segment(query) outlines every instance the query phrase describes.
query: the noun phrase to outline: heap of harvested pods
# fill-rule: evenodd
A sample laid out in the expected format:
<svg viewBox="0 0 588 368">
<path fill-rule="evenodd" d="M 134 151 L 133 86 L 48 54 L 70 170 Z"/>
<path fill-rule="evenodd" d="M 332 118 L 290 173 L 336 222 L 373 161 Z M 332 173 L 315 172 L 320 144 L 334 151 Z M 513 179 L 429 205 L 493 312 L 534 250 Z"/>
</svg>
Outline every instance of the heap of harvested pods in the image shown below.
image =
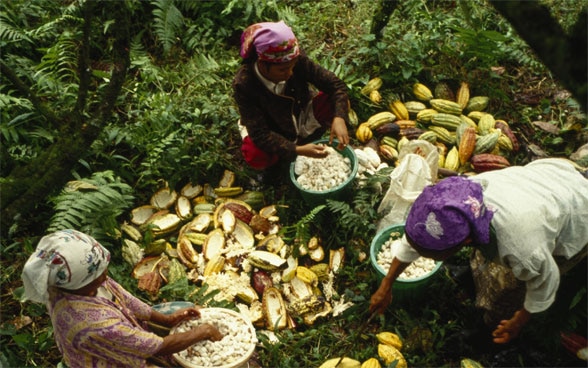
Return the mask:
<svg viewBox="0 0 588 368">
<path fill-rule="evenodd" d="M 437 263 L 432 259 L 423 257 L 420 257 L 414 261 L 399 275 L 399 279 L 409 280 L 418 278 L 426 275 L 433 271 Z M 396 252 L 396 248 L 400 245 L 401 239 L 393 239 L 391 238 L 383 244 L 377 256 L 377 264 L 387 273 Z"/>
<path fill-rule="evenodd" d="M 243 365 L 253 352 L 257 339 L 254 327 L 239 314 L 231 310 L 222 308 L 206 308 L 200 310 L 201 314 L 201 318 L 182 322 L 172 330 L 172 333 L 181 333 L 192 329 L 202 324 L 207 323 L 214 325 L 224 337 L 220 340 L 215 342 L 207 340 L 201 341 L 182 351 L 174 355 L 176 360 L 185 367 L 226 367 L 234 365 L 237 366 Z"/>
</svg>

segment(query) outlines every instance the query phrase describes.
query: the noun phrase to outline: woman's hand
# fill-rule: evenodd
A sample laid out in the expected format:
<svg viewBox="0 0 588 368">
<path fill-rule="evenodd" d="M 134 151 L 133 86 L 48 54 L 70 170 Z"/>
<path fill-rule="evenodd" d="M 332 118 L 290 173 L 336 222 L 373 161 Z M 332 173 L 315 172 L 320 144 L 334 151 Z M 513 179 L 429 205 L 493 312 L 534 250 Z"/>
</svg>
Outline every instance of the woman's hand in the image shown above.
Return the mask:
<svg viewBox="0 0 588 368">
<path fill-rule="evenodd" d="M 492 334 L 494 343 L 502 344 L 507 343 L 513 339 L 518 336 L 523 326 L 527 323 L 530 318 L 530 313 L 523 308 L 515 313 L 511 319 L 507 320 L 502 320 Z"/>
<path fill-rule="evenodd" d="M 296 153 L 301 156 L 305 156 L 315 158 L 325 158 L 328 154 L 324 145 L 310 143 L 302 146 L 297 146 Z"/>
<path fill-rule="evenodd" d="M 339 142 L 337 149 L 340 150 L 344 149 L 349 143 L 349 139 L 347 127 L 344 119 L 340 117 L 335 117 L 332 123 L 329 143 L 332 144 L 334 138 L 336 137 Z"/>
<path fill-rule="evenodd" d="M 386 309 L 392 301 L 392 297 L 391 286 L 386 280 L 383 280 L 378 289 L 372 296 L 370 300 L 370 304 L 369 309 L 370 313 L 375 313 L 382 314 Z"/>
<path fill-rule="evenodd" d="M 202 338 L 212 341 L 217 341 L 222 340 L 223 336 L 218 329 L 211 324 L 207 323 L 205 323 L 197 327 L 199 328 Z"/>
<path fill-rule="evenodd" d="M 168 335 L 163 338 L 163 342 L 160 349 L 156 355 L 167 355 L 179 352 L 186 349 L 196 343 L 205 340 L 218 341 L 222 339 L 223 337 L 219 330 L 211 324 L 207 323 L 204 323 L 187 331 Z"/>
<path fill-rule="evenodd" d="M 174 312 L 168 316 L 167 326 L 172 327 L 180 323 L 185 320 L 195 319 L 200 318 L 200 313 L 198 308 L 190 307 L 186 308 L 183 308 Z"/>
</svg>

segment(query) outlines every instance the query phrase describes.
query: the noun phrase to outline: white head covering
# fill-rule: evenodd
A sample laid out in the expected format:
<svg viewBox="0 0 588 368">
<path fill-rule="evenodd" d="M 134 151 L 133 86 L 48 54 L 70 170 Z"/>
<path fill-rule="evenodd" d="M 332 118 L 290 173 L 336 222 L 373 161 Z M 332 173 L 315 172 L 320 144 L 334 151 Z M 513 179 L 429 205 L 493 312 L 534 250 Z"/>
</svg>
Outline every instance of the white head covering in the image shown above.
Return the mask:
<svg viewBox="0 0 588 368">
<path fill-rule="evenodd" d="M 48 299 L 48 289 L 54 286 L 69 290 L 75 290 L 87 285 L 98 278 L 108 266 L 110 259 L 110 252 L 90 236 L 75 230 L 61 230 L 43 237 L 40 241 L 35 251 L 25 263 L 22 275 L 25 290 L 24 295 L 24 300 L 30 300 L 41 303 L 46 303 Z"/>
</svg>

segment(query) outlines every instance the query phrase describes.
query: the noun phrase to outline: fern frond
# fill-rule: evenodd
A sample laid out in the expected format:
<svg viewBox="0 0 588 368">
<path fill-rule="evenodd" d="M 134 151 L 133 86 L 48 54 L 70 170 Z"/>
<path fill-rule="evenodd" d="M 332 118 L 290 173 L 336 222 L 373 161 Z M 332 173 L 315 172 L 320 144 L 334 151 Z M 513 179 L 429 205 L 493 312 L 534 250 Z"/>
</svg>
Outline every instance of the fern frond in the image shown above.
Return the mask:
<svg viewBox="0 0 588 368">
<path fill-rule="evenodd" d="M 314 208 L 307 214 L 297 222 L 293 225 L 285 226 L 281 229 L 281 236 L 287 241 L 291 242 L 295 240 L 305 243 L 311 238 L 312 234 L 310 224 L 316 221 L 318 216 L 326 207 L 326 205 L 319 205 Z"/>
<path fill-rule="evenodd" d="M 83 24 L 83 19 L 79 17 L 74 16 L 67 14 L 63 14 L 62 16 L 56 19 L 44 24 L 29 32 L 30 36 L 35 39 L 43 39 L 49 37 L 54 37 L 56 30 L 61 29 L 60 25 L 63 23 L 79 24 Z"/>
<path fill-rule="evenodd" d="M 91 235 L 102 234 L 114 234 L 117 223 L 116 219 L 133 204 L 132 188 L 115 177 L 112 171 L 93 173 L 92 178 L 84 178 L 76 181 L 76 185 L 69 186 L 53 199 L 55 213 L 47 230 L 51 232 L 63 229 L 72 228 L 87 232 Z"/>
<path fill-rule="evenodd" d="M 162 45 L 165 54 L 167 54 L 175 42 L 178 34 L 184 23 L 183 15 L 175 5 L 173 0 L 157 0 L 152 2 L 156 9 L 153 10 L 153 14 L 155 18 L 154 23 L 154 31 Z"/>
<path fill-rule="evenodd" d="M 34 41 L 24 32 L 16 27 L 7 13 L 0 13 L 0 41 L 5 42 L 17 42 L 24 41 L 30 44 Z"/>
</svg>

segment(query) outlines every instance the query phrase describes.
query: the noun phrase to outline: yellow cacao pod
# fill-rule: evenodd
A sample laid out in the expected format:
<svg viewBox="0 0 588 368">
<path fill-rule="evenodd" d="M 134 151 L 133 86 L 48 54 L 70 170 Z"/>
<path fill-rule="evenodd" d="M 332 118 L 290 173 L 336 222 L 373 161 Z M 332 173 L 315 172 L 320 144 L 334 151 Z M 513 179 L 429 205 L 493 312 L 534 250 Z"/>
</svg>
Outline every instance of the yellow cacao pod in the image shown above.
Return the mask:
<svg viewBox="0 0 588 368">
<path fill-rule="evenodd" d="M 378 104 L 382 101 L 382 97 L 379 91 L 378 90 L 374 90 L 369 94 L 369 98 L 373 103 Z"/>
<path fill-rule="evenodd" d="M 403 346 L 403 344 L 400 338 L 397 334 L 390 332 L 385 331 L 377 334 L 376 337 L 381 344 L 389 345 L 394 347 L 399 350 L 401 350 Z"/>
<path fill-rule="evenodd" d="M 495 118 L 490 114 L 486 113 L 480 118 L 477 125 L 478 125 L 478 133 L 481 135 L 485 135 L 491 132 L 495 127 Z"/>
<path fill-rule="evenodd" d="M 400 120 L 408 120 L 409 118 L 409 113 L 406 107 L 402 101 L 398 100 L 394 100 L 389 104 L 389 108 L 396 117 Z"/>
<path fill-rule="evenodd" d="M 461 119 L 457 116 L 452 114 L 443 113 L 439 113 L 434 115 L 431 120 L 431 124 L 436 126 L 440 126 L 452 131 L 455 131 L 460 124 L 462 123 Z"/>
<path fill-rule="evenodd" d="M 361 363 L 358 361 L 351 358 L 345 357 L 341 360 L 341 357 L 335 357 L 337 358 L 332 358 L 326 361 L 319 366 L 319 368 L 361 368 Z"/>
<path fill-rule="evenodd" d="M 393 162 L 398 159 L 398 151 L 393 147 L 389 145 L 383 144 L 382 143 L 379 147 L 379 153 L 385 160 L 389 162 Z"/>
<path fill-rule="evenodd" d="M 400 140 L 399 139 L 396 147 L 397 151 L 400 151 L 408 142 L 409 144 L 409 140 L 406 136 L 402 136 Z"/>
<path fill-rule="evenodd" d="M 377 358 L 371 358 L 362 363 L 361 368 L 381 368 L 381 365 Z"/>
<path fill-rule="evenodd" d="M 349 108 L 348 114 L 348 118 L 349 124 L 353 127 L 355 127 L 359 125 L 359 119 L 356 112 L 351 108 Z"/>
<path fill-rule="evenodd" d="M 373 136 L 373 133 L 368 124 L 369 123 L 363 123 L 358 126 L 358 127 L 356 131 L 356 137 L 361 143 L 365 143 L 370 140 Z"/>
<path fill-rule="evenodd" d="M 409 113 L 409 116 L 415 118 L 418 113 L 423 110 L 427 108 L 425 104 L 423 102 L 417 101 L 405 101 L 404 104 Z"/>
<path fill-rule="evenodd" d="M 431 91 L 428 87 L 421 83 L 415 83 L 413 86 L 413 93 L 418 100 L 424 101 L 428 101 L 432 99 L 434 97 Z"/>
<path fill-rule="evenodd" d="M 462 107 L 456 102 L 444 99 L 432 99 L 428 102 L 431 104 L 432 108 L 440 112 L 440 113 L 444 113 L 459 116 L 462 114 Z"/>
<path fill-rule="evenodd" d="M 383 344 L 378 344 L 378 354 L 383 360 L 386 366 L 390 364 L 395 361 L 397 361 L 396 368 L 407 368 L 407 363 L 404 357 L 400 351 L 394 347 L 389 345 Z"/>
<path fill-rule="evenodd" d="M 513 150 L 513 144 L 511 140 L 508 136 L 503 133 L 499 136 L 497 144 L 499 148 L 507 152 L 512 152 Z"/>
<path fill-rule="evenodd" d="M 451 170 L 456 171 L 458 170 L 460 166 L 459 159 L 459 152 L 457 147 L 453 146 L 449 151 L 446 156 L 445 161 L 445 168 Z"/>
<path fill-rule="evenodd" d="M 428 142 L 433 144 L 437 142 L 438 137 L 436 133 L 430 130 L 423 132 L 418 138 L 419 140 L 423 140 L 428 141 Z"/>
<path fill-rule="evenodd" d="M 445 159 L 446 159 L 444 154 L 439 153 L 438 166 L 438 167 L 443 168 L 445 167 Z"/>
<path fill-rule="evenodd" d="M 474 121 L 474 122 L 478 122 L 481 118 L 481 117 L 485 115 L 487 113 L 480 111 L 472 111 L 467 114 L 467 117 Z"/>
<path fill-rule="evenodd" d="M 456 102 L 460 105 L 462 109 L 466 108 L 469 101 L 470 95 L 470 91 L 468 83 L 464 82 L 462 82 L 459 87 L 457 93 L 456 98 Z"/>
<path fill-rule="evenodd" d="M 443 127 L 439 126 L 433 126 L 433 125 L 429 127 L 429 131 L 434 132 L 437 136 L 437 140 L 450 146 L 456 144 L 456 136 L 455 132 L 451 132 L 447 129 Z"/>
<path fill-rule="evenodd" d="M 460 362 L 460 368 L 483 368 L 483 366 L 478 362 L 468 358 L 463 358 Z"/>
<path fill-rule="evenodd" d="M 384 124 L 394 122 L 396 119 L 396 117 L 392 112 L 388 111 L 384 111 L 377 113 L 369 117 L 366 123 L 367 123 L 369 128 L 371 129 L 375 129 Z"/>
<path fill-rule="evenodd" d="M 421 123 L 426 124 L 430 123 L 433 117 L 434 116 L 439 113 L 437 110 L 433 109 L 424 109 L 420 111 L 419 111 L 416 116 L 416 120 Z"/>
<path fill-rule="evenodd" d="M 370 79 L 366 85 L 361 89 L 361 93 L 367 96 L 369 96 L 372 91 L 377 90 L 382 86 L 383 82 L 381 78 L 377 77 Z"/>
<path fill-rule="evenodd" d="M 465 109 L 468 111 L 481 111 L 485 110 L 488 105 L 490 99 L 486 96 L 476 96 L 470 98 L 467 105 Z"/>
<path fill-rule="evenodd" d="M 469 117 L 464 115 L 460 115 L 460 120 L 464 123 L 465 123 L 470 126 L 472 126 L 477 132 L 478 127 L 475 121 L 473 120 Z"/>
</svg>

